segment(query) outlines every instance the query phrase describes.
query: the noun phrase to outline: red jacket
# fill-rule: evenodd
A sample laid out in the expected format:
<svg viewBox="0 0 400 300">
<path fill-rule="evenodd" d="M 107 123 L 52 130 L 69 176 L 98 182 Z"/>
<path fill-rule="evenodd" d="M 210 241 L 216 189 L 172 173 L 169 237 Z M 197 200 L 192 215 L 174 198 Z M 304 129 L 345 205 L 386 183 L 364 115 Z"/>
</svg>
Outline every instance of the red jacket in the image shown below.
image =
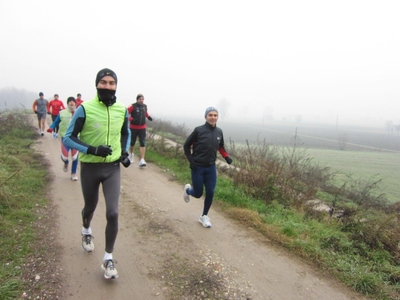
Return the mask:
<svg viewBox="0 0 400 300">
<path fill-rule="evenodd" d="M 51 112 L 52 115 L 56 115 L 57 116 L 62 109 L 65 109 L 65 107 L 62 101 L 54 99 L 50 101 L 48 105 L 48 112 Z"/>
</svg>

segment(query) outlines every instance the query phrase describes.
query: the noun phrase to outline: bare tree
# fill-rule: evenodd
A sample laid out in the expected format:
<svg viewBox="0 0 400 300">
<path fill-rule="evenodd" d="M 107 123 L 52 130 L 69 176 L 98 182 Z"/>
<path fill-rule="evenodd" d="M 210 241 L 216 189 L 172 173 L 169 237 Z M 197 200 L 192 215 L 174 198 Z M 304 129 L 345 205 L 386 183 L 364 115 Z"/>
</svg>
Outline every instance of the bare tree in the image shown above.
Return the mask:
<svg viewBox="0 0 400 300">
<path fill-rule="evenodd" d="M 387 120 L 385 123 L 385 127 L 388 133 L 392 133 L 391 132 L 393 133 L 393 121 L 391 120 Z"/>
<path fill-rule="evenodd" d="M 223 98 L 219 100 L 217 108 L 219 112 L 219 116 L 221 120 L 222 120 L 229 115 L 229 110 L 231 106 L 231 105 L 230 101 L 225 98 Z"/>
<path fill-rule="evenodd" d="M 0 110 L 6 110 L 13 109 L 22 107 L 26 108 L 27 107 L 29 108 L 37 97 L 37 93 L 28 91 L 21 89 L 7 87 L 0 89 Z"/>
</svg>

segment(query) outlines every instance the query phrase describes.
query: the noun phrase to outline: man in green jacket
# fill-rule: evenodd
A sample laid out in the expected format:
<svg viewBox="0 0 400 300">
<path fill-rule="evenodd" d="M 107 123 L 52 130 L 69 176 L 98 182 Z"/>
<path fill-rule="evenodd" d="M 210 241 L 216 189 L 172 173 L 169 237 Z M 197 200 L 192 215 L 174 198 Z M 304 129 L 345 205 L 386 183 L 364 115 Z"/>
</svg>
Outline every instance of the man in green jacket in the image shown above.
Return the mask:
<svg viewBox="0 0 400 300">
<path fill-rule="evenodd" d="M 93 238 L 90 224 L 99 199 L 99 188 L 102 184 L 106 207 L 106 215 L 107 223 L 105 231 L 105 251 L 102 266 L 105 279 L 117 278 L 118 274 L 113 257 L 114 246 L 118 231 L 118 207 L 119 203 L 121 174 L 120 169 L 120 162 L 126 167 L 130 165 L 128 150 L 130 139 L 129 123 L 127 110 L 123 104 L 116 101 L 117 77 L 114 71 L 106 68 L 98 72 L 95 82 L 97 90 L 97 94 L 94 99 L 82 103 L 77 109 L 66 132 L 64 143 L 71 148 L 77 149 L 80 153 L 81 166 L 80 171 L 82 191 L 84 199 L 84 207 L 82 211 L 82 246 L 86 252 L 90 252 L 94 250 Z"/>
</svg>

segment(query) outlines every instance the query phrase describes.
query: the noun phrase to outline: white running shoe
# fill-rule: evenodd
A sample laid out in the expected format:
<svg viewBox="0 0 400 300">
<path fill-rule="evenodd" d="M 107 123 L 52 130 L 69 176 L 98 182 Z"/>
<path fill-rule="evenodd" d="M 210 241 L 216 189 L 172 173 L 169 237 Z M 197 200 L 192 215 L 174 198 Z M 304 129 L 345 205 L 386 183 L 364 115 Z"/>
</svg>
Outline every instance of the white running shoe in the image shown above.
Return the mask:
<svg viewBox="0 0 400 300">
<path fill-rule="evenodd" d="M 186 184 L 184 187 L 183 198 L 186 203 L 188 203 L 190 200 L 190 195 L 187 194 L 187 189 L 191 188 L 191 185 L 190 184 Z"/>
<path fill-rule="evenodd" d="M 77 175 L 75 174 L 71 174 L 71 180 L 73 181 L 77 181 L 78 179 Z"/>
<path fill-rule="evenodd" d="M 40 135 L 43 136 L 44 136 L 44 133 L 41 129 L 40 131 Z"/>
<path fill-rule="evenodd" d="M 130 153 L 129 155 L 129 159 L 132 164 L 134 161 L 134 153 Z"/>
<path fill-rule="evenodd" d="M 104 272 L 104 277 L 107 279 L 113 279 L 118 278 L 118 273 L 115 267 L 116 260 L 111 259 L 109 260 L 104 261 L 101 267 Z"/>
<path fill-rule="evenodd" d="M 55 133 L 54 136 L 56 138 L 58 138 L 58 133 Z"/>
<path fill-rule="evenodd" d="M 93 236 L 89 234 L 90 235 L 83 235 L 82 238 L 82 246 L 84 250 L 88 252 L 92 252 L 94 249 L 94 244 L 92 240 L 94 237 Z"/>
<path fill-rule="evenodd" d="M 200 216 L 199 221 L 204 227 L 209 228 L 211 227 L 211 223 L 209 217 L 206 215 L 202 215 L 204 216 Z"/>
<path fill-rule="evenodd" d="M 145 160 L 143 159 L 141 159 L 139 163 L 139 167 L 145 167 L 147 165 Z"/>
</svg>

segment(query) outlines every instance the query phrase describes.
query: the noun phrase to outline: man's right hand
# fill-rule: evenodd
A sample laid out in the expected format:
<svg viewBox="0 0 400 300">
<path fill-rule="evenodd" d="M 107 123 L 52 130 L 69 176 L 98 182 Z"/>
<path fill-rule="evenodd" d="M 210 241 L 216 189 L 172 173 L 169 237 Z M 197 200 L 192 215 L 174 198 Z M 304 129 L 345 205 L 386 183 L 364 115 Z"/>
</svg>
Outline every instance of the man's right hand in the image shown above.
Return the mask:
<svg viewBox="0 0 400 300">
<path fill-rule="evenodd" d="M 198 168 L 197 167 L 194 161 L 191 161 L 190 164 L 190 169 L 194 171 Z"/>
<path fill-rule="evenodd" d="M 112 150 L 110 146 L 104 145 L 102 145 L 97 147 L 89 146 L 87 153 L 97 156 L 105 157 L 112 154 Z"/>
</svg>

